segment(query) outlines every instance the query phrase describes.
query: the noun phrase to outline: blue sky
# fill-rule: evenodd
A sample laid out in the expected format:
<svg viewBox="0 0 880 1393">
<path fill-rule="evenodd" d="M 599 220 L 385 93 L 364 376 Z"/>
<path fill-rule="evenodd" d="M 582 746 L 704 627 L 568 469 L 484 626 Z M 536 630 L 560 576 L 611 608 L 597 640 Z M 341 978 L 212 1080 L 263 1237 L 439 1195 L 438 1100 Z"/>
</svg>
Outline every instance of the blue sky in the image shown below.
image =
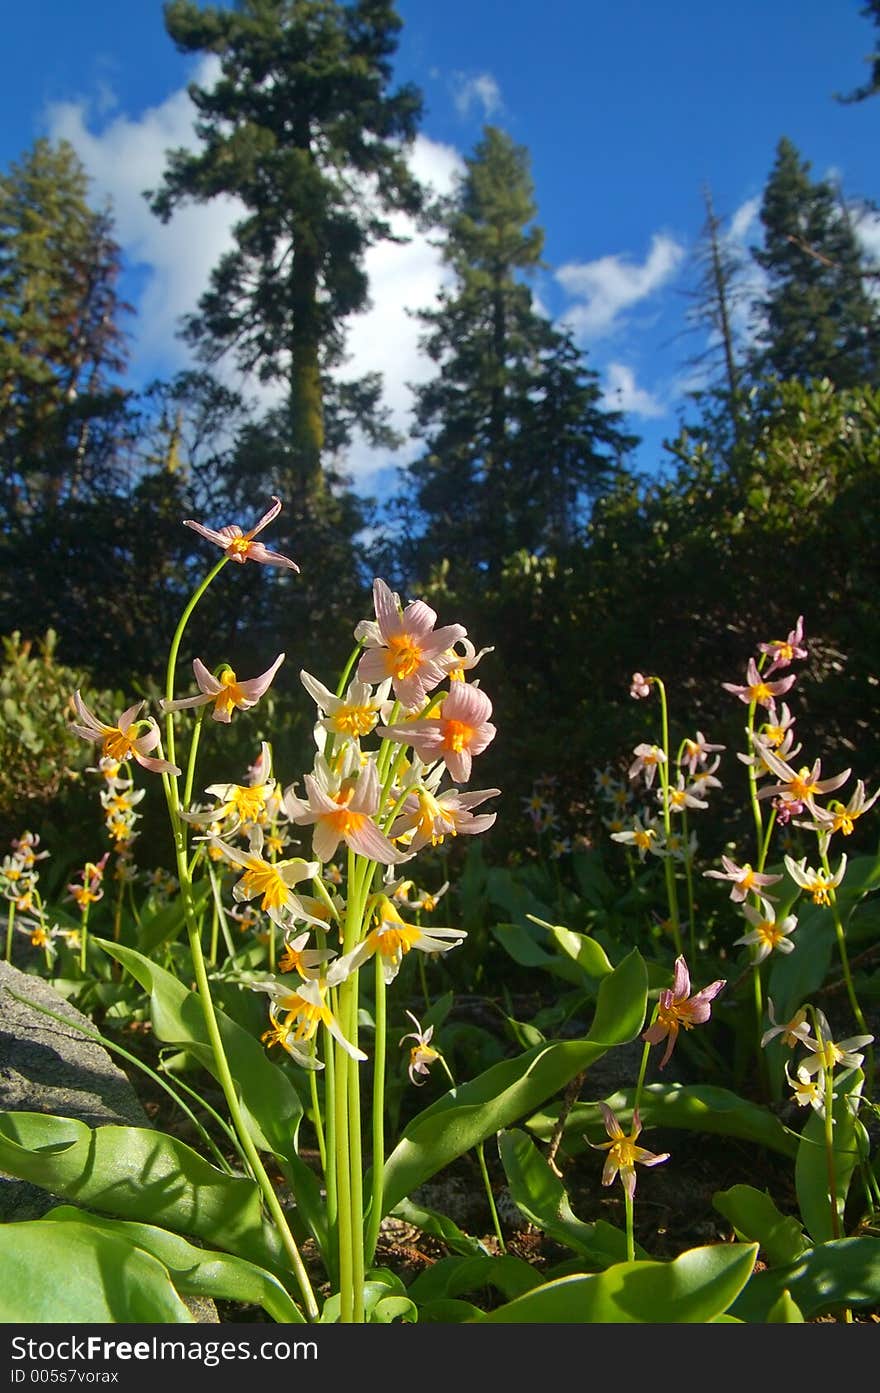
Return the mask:
<svg viewBox="0 0 880 1393">
<path fill-rule="evenodd" d="M 781 136 L 791 138 L 817 177 L 832 174 L 850 199 L 879 197 L 880 97 L 847 107 L 833 98 L 863 82 L 877 31 L 860 13 L 863 0 L 739 0 L 735 6 L 703 0 L 542 0 L 397 0 L 403 28 L 394 70 L 395 81 L 416 81 L 425 95 L 425 113 L 414 161 L 417 171 L 443 189 L 475 145 L 487 120 L 502 127 L 529 151 L 547 265 L 533 284 L 544 310 L 571 323 L 612 404 L 625 408 L 627 427 L 643 437 L 636 463 L 651 472 L 663 461 L 662 440 L 675 432 L 691 377 L 686 361 L 704 345 L 698 337 L 682 335 L 694 246 L 704 219 L 703 186 L 743 247 L 759 239 L 756 209 Z M 41 0 L 5 13 L 0 110 L 0 159 L 6 168 L 39 134 L 71 139 L 93 178 L 94 195 L 112 198 L 128 270 L 125 292 L 139 309 L 131 328 L 131 381 L 136 384 L 186 365 L 186 352 L 173 333 L 178 316 L 194 304 L 216 257 L 228 243 L 232 206 L 189 209 L 164 228 L 148 211 L 140 193 L 160 180 L 163 149 L 186 141 L 192 113 L 184 88 L 194 74 L 193 60 L 179 55 L 165 32 L 159 0 Z M 410 396 L 407 386 L 429 370 L 417 351 L 416 326 L 404 311 L 431 305 L 443 274 L 435 250 L 419 238 L 404 249 L 378 248 L 369 263 L 375 308 L 351 325 L 352 372 L 380 366 L 396 423 L 406 429 Z M 349 462 L 359 487 L 381 493 L 393 476 L 393 462 L 359 446 Z M 863 224 L 866 249 L 880 261 L 880 216 Z"/>
</svg>

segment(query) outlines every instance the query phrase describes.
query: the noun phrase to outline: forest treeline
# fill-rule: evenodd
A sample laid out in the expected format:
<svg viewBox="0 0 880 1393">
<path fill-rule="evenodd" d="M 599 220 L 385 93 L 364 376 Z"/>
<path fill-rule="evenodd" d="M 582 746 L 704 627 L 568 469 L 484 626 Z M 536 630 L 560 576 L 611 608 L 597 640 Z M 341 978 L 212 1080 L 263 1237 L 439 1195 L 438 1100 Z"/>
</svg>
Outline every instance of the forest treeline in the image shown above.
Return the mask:
<svg viewBox="0 0 880 1393">
<path fill-rule="evenodd" d="M 818 757 L 851 765 L 874 786 L 880 769 L 880 565 L 880 267 L 865 256 L 858 226 L 870 203 L 813 175 L 808 158 L 782 134 L 762 197 L 758 244 L 741 252 L 706 188 L 706 224 L 690 271 L 691 325 L 707 353 L 678 433 L 647 473 L 634 468 L 636 437 L 624 416 L 605 405 L 598 377 L 571 331 L 542 312 L 534 288 L 544 246 L 527 148 L 487 125 L 448 198 L 420 186 L 406 157 L 422 120 L 421 93 L 393 79 L 401 21 L 390 0 L 243 0 L 230 10 L 176 0 L 164 7 L 168 36 L 181 53 L 222 59 L 215 85 L 190 89 L 197 113 L 197 146 L 168 152 L 162 183 L 146 195 L 157 218 L 169 221 L 184 204 L 234 196 L 242 210 L 227 251 L 181 331 L 193 351 L 193 368 L 137 391 L 126 380 L 132 312 L 119 293 L 122 264 L 111 208 L 96 207 L 81 159 L 69 144 L 40 139 L 0 176 L 0 631 L 6 636 L 0 733 L 0 823 L 13 835 L 25 810 L 59 780 L 15 771 L 24 697 L 36 704 L 58 662 L 93 690 L 155 695 L 179 612 L 208 563 L 181 520 L 250 525 L 277 495 L 285 502 L 269 543 L 298 561 L 300 574 L 246 566 L 206 595 L 186 639 L 194 656 L 256 674 L 284 649 L 269 734 L 307 769 L 312 715 L 296 675 L 303 666 L 327 679 L 343 665 L 379 574 L 406 598 L 425 597 L 445 622 L 464 621 L 477 647 L 495 645 L 481 665 L 499 734 L 483 761 L 482 777 L 505 790 L 496 845 L 515 842 L 522 803 L 536 779 L 551 776 L 575 826 L 589 826 L 594 768 L 624 761 L 653 714 L 627 699 L 633 670 L 662 675 L 678 722 L 737 746 L 744 718 L 720 683 L 740 680 L 756 642 L 784 637 L 803 614 L 812 658 L 801 688 Z M 432 373 L 414 392 L 412 460 L 381 504 L 355 492 L 345 463 L 356 432 L 392 458 L 396 445 L 377 376 L 345 378 L 346 327 L 370 302 L 364 254 L 392 233 L 401 212 L 438 240 L 449 276 L 436 304 L 415 307 Z M 259 410 L 220 373 L 230 357 L 251 379 L 274 386 L 272 410 Z M 56 636 L 37 685 L 28 663 L 49 630 Z M 841 100 L 863 101 L 877 93 L 874 79 Z M 863 11 L 880 29 L 880 6 Z"/>
</svg>

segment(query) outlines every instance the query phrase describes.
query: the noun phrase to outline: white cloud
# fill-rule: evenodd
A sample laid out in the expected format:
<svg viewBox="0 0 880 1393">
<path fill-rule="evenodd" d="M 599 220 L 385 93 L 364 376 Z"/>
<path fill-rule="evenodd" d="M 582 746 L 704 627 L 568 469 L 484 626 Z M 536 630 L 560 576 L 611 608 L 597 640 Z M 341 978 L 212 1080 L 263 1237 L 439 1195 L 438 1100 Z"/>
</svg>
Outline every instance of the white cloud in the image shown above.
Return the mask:
<svg viewBox="0 0 880 1393">
<path fill-rule="evenodd" d="M 603 390 L 602 405 L 605 409 L 621 411 L 628 414 L 652 419 L 661 418 L 667 414 L 667 409 L 654 394 L 638 386 L 632 368 L 619 362 L 613 362 L 608 365 Z"/>
<path fill-rule="evenodd" d="M 496 79 L 488 71 L 472 76 L 459 72 L 453 75 L 453 100 L 458 114 L 463 117 L 468 117 L 474 107 L 481 108 L 483 116 L 486 120 L 503 109 L 503 104 L 500 88 Z"/>
<path fill-rule="evenodd" d="M 593 341 L 609 335 L 620 327 L 624 314 L 667 284 L 680 265 L 684 254 L 684 248 L 667 234 L 654 234 L 646 261 L 639 264 L 618 255 L 609 255 L 587 263 L 567 263 L 556 272 L 556 279 L 569 294 L 582 302 L 571 306 L 562 318 L 581 341 Z"/>
<path fill-rule="evenodd" d="M 194 309 L 220 256 L 234 245 L 231 227 L 244 210 L 237 201 L 223 196 L 203 205 L 182 205 L 165 225 L 151 212 L 142 191 L 160 188 L 168 149 L 194 146 L 194 107 L 183 88 L 138 116 L 117 115 L 102 123 L 106 91 L 97 104 L 80 101 L 53 105 L 47 114 L 51 138 L 65 138 L 74 146 L 91 178 L 93 201 L 112 200 L 116 235 L 128 263 L 144 275 L 132 331 L 131 373 L 136 380 L 168 375 L 192 363 L 190 352 L 177 335 L 182 315 Z M 385 399 L 396 427 L 405 432 L 412 399 L 406 382 L 422 380 L 432 369 L 418 351 L 419 325 L 406 311 L 432 307 L 447 275 L 439 251 L 411 221 L 400 215 L 391 218 L 394 232 L 410 239 L 403 244 L 381 243 L 369 249 L 366 258 L 372 307 L 349 322 L 347 378 L 375 370 L 384 373 Z M 455 149 L 418 136 L 409 159 L 416 176 L 439 193 L 448 193 L 464 164 Z M 368 476 L 389 462 L 359 444 L 343 462 L 360 486 L 368 487 Z M 263 406 L 278 400 L 281 388 L 248 382 L 244 386 Z M 214 82 L 217 60 L 208 59 L 192 76 L 202 86 Z M 229 384 L 243 385 L 230 358 L 217 367 Z"/>
<path fill-rule="evenodd" d="M 751 237 L 756 227 L 762 200 L 760 196 L 756 196 L 745 201 L 733 214 L 727 233 L 727 240 L 734 244 L 744 246 Z"/>
</svg>

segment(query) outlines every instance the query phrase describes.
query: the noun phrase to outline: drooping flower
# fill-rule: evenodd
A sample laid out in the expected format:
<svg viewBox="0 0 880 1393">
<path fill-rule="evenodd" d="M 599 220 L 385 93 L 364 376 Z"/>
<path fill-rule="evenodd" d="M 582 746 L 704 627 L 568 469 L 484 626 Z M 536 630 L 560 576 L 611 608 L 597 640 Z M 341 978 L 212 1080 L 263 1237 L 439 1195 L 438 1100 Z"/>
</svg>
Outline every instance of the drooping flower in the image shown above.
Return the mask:
<svg viewBox="0 0 880 1393">
<path fill-rule="evenodd" d="M 372 819 L 379 807 L 380 789 L 376 765 L 369 759 L 356 779 L 346 778 L 333 793 L 313 773 L 304 776 L 307 795 L 305 799 L 297 798 L 290 787 L 283 796 L 283 806 L 291 821 L 300 825 L 314 825 L 312 848 L 314 855 L 322 864 L 332 860 L 341 841 L 357 853 L 384 864 L 391 864 L 403 859 L 403 854 L 396 849 Z"/>
<path fill-rule="evenodd" d="M 193 661 L 193 671 L 201 694 L 192 697 L 159 702 L 163 712 L 175 711 L 213 703 L 212 718 L 219 722 L 230 723 L 233 710 L 249 710 L 265 694 L 286 655 L 282 652 L 267 670 L 255 678 L 239 681 L 232 667 L 224 665 L 218 677 L 211 673 L 198 658 Z"/>
<path fill-rule="evenodd" d="M 439 1051 L 430 1044 L 434 1029 L 433 1024 L 423 1030 L 418 1020 L 412 1012 L 406 1010 L 407 1015 L 416 1027 L 415 1031 L 405 1034 L 399 1042 L 402 1047 L 407 1040 L 416 1040 L 415 1044 L 410 1047 L 409 1056 L 408 1074 L 411 1084 L 422 1087 L 429 1073 L 431 1064 L 439 1058 Z"/>
<path fill-rule="evenodd" d="M 880 787 L 870 798 L 866 797 L 864 781 L 858 780 L 848 803 L 844 805 L 838 800 L 830 800 L 825 808 L 815 805 L 811 798 L 807 800 L 808 807 L 816 821 L 818 831 L 828 836 L 840 831 L 845 837 L 852 834 L 855 822 L 869 810 L 880 796 Z"/>
<path fill-rule="evenodd" d="M 356 970 L 369 958 L 378 952 L 380 956 L 385 983 L 390 984 L 397 975 L 405 955 L 413 949 L 428 953 L 444 953 L 457 946 L 466 936 L 465 931 L 451 928 L 425 928 L 405 922 L 392 902 L 385 894 L 379 897 L 375 915 L 376 925 L 352 952 L 339 960 L 340 965 L 344 965 L 347 974 Z"/>
<path fill-rule="evenodd" d="M 698 766 L 705 766 L 708 762 L 709 753 L 720 752 L 726 749 L 724 745 L 708 742 L 702 732 L 697 730 L 695 738 L 687 738 L 683 740 L 678 762 L 681 767 L 688 770 L 689 775 L 693 778 Z M 716 769 L 718 761 L 714 762 Z"/>
<path fill-rule="evenodd" d="M 316 923 L 291 888 L 299 882 L 313 878 L 319 874 L 320 868 L 317 862 L 308 862 L 299 857 L 275 863 L 268 862 L 260 854 L 259 849 L 245 851 L 213 837 L 209 844 L 222 852 L 224 858 L 243 868 L 245 873 L 233 886 L 233 898 L 239 902 L 261 897 L 260 907 L 276 922 L 284 926 L 294 919 Z"/>
<path fill-rule="evenodd" d="M 354 635 L 366 647 L 357 667 L 357 677 L 363 682 L 379 684 L 390 677 L 395 696 L 406 709 L 412 709 L 422 705 L 428 692 L 437 687 L 447 674 L 449 651 L 467 635 L 464 626 L 455 623 L 435 630 L 437 613 L 423 601 L 417 599 L 401 610 L 399 600 L 383 580 L 376 578 L 372 587 L 376 620 L 359 622 Z"/>
<path fill-rule="evenodd" d="M 458 653 L 456 645 L 452 646 L 444 656 L 444 662 L 448 679 L 452 681 L 464 681 L 466 672 L 476 667 L 483 657 L 495 651 L 493 647 L 486 647 L 477 651 L 473 643 L 465 636 L 456 641 L 464 650 L 463 654 Z"/>
<path fill-rule="evenodd" d="M 818 1078 L 814 1078 L 803 1064 L 798 1066 L 796 1079 L 792 1079 L 787 1060 L 783 1068 L 789 1084 L 793 1092 L 793 1099 L 800 1106 L 811 1106 L 821 1117 L 825 1117 L 825 1092 L 824 1081 Z M 836 1099 L 837 1094 L 832 1092 L 832 1099 Z"/>
<path fill-rule="evenodd" d="M 685 812 L 689 809 L 705 809 L 709 806 L 707 801 L 699 796 L 692 784 L 686 784 L 683 774 L 679 774 L 675 787 L 668 784 L 665 795 L 663 789 L 657 789 L 657 798 L 662 804 L 666 799 L 670 812 Z"/>
<path fill-rule="evenodd" d="M 611 1185 L 619 1173 L 624 1190 L 631 1200 L 636 1188 L 636 1163 L 652 1167 L 670 1159 L 670 1153 L 655 1154 L 637 1145 L 636 1141 L 642 1130 L 638 1108 L 633 1111 L 631 1133 L 625 1133 L 612 1109 L 604 1102 L 599 1105 L 602 1112 L 606 1132 L 610 1140 L 603 1143 L 588 1143 L 594 1149 L 607 1150 L 608 1154 L 603 1168 L 602 1179 L 603 1186 Z"/>
<path fill-rule="evenodd" d="M 317 725 L 340 741 L 355 741 L 371 732 L 380 719 L 387 720 L 393 704 L 389 699 L 391 684 L 390 677 L 375 690 L 367 683 L 356 680 L 349 685 L 344 697 L 337 696 L 303 669 L 299 674 L 303 685 L 322 713 Z"/>
<path fill-rule="evenodd" d="M 789 874 L 798 886 L 812 896 L 813 903 L 828 906 L 831 902 L 831 892 L 840 885 L 844 877 L 847 861 L 846 855 L 842 853 L 837 871 L 833 874 L 822 869 L 813 869 L 806 866 L 806 856 L 797 861 L 787 854 L 784 858 L 784 863 Z"/>
<path fill-rule="evenodd" d="M 772 659 L 771 663 L 767 670 L 768 674 L 782 668 L 788 667 L 794 659 L 802 659 L 808 656 L 807 650 L 803 643 L 804 634 L 803 627 L 803 616 L 799 616 L 795 628 L 790 632 L 785 640 L 776 640 L 758 643 L 759 651 Z"/>
<path fill-rule="evenodd" d="M 749 863 L 745 863 L 741 866 L 725 855 L 721 855 L 723 871 L 707 870 L 703 872 L 704 876 L 730 881 L 732 885 L 730 896 L 731 900 L 738 903 L 745 901 L 749 892 L 763 892 L 769 886 L 777 883 L 783 879 L 782 875 L 755 872 Z"/>
<path fill-rule="evenodd" d="M 651 679 L 640 672 L 633 672 L 631 680 L 629 694 L 632 699 L 639 700 L 645 699 L 650 696 L 651 686 Z"/>
<path fill-rule="evenodd" d="M 333 1037 L 352 1058 L 362 1063 L 368 1057 L 344 1035 L 326 999 L 327 989 L 343 979 L 334 962 L 325 978 L 299 981 L 295 986 L 275 982 L 250 984 L 254 990 L 266 991 L 272 999 L 270 1010 L 271 1027 L 260 1037 L 266 1045 L 279 1044 L 303 1067 L 314 1070 L 324 1068 L 323 1063 L 315 1056 L 313 1043 L 320 1025 L 324 1025 Z"/>
<path fill-rule="evenodd" d="M 461 793 L 456 787 L 437 794 L 435 781 L 430 779 L 419 785 L 407 798 L 389 833 L 394 840 L 403 843 L 414 852 L 429 844 L 433 846 L 441 844 L 447 836 L 479 834 L 489 829 L 498 815 L 494 812 L 474 814 L 473 810 L 489 798 L 500 795 L 500 789 L 477 790 Z"/>
<path fill-rule="evenodd" d="M 779 921 L 776 917 L 774 907 L 763 895 L 760 899 L 760 909 L 744 903 L 742 907 L 745 916 L 753 926 L 753 929 L 734 941 L 734 945 L 747 945 L 755 948 L 753 962 L 760 963 L 775 950 L 787 955 L 794 950 L 795 945 L 790 936 L 796 928 L 798 921 L 796 915 L 788 915 Z"/>
<path fill-rule="evenodd" d="M 281 565 L 298 572 L 300 568 L 294 561 L 276 552 L 267 549 L 264 544 L 253 539 L 281 512 L 281 500 L 273 495 L 273 505 L 248 532 L 244 533 L 238 524 L 228 525 L 216 530 L 207 527 L 193 520 L 185 520 L 183 524 L 223 549 L 229 560 L 242 564 L 249 560 L 263 564 Z"/>
<path fill-rule="evenodd" d="M 633 752 L 637 758 L 629 765 L 628 774 L 629 779 L 633 780 L 643 773 L 646 787 L 651 788 L 654 780 L 655 774 L 659 766 L 666 763 L 667 758 L 664 750 L 658 746 L 643 742 L 636 746 Z"/>
<path fill-rule="evenodd" d="M 71 723 L 70 730 L 88 741 L 101 742 L 103 757 L 122 763 L 131 758 L 151 772 L 179 775 L 181 770 L 169 761 L 151 756 L 150 752 L 158 745 L 161 737 L 158 725 L 152 717 L 139 719 L 139 714 L 146 704 L 142 701 L 126 709 L 118 718 L 116 725 L 110 725 L 99 720 L 85 704 L 78 690 L 74 693 L 74 704 L 82 725 Z"/>
<path fill-rule="evenodd" d="M 838 1066 L 846 1070 L 860 1068 L 864 1060 L 863 1049 L 872 1043 L 875 1037 L 871 1034 L 865 1034 L 852 1037 L 837 1042 L 833 1040 L 829 1024 L 823 1012 L 817 1009 L 817 1037 L 804 1038 L 802 1042 L 805 1048 L 811 1052 L 812 1058 L 804 1061 L 798 1071 L 802 1070 L 809 1076 L 815 1074 L 822 1069 L 832 1070 Z"/>
<path fill-rule="evenodd" d="M 640 860 L 644 861 L 646 854 L 652 848 L 652 844 L 658 835 L 657 825 L 649 821 L 643 822 L 637 815 L 633 820 L 632 828 L 622 831 L 612 832 L 611 839 L 622 844 L 634 846 L 638 852 Z"/>
<path fill-rule="evenodd" d="M 456 681 L 444 698 L 438 715 L 377 728 L 378 735 L 412 746 L 421 759 L 428 764 L 442 758 L 453 780 L 465 782 L 470 778 L 473 757 L 483 752 L 495 737 L 496 728 L 488 719 L 492 712 L 492 703 L 479 687 Z"/>
<path fill-rule="evenodd" d="M 776 681 L 767 681 L 767 674 L 761 674 L 754 659 L 750 657 L 748 662 L 746 684 L 740 685 L 725 682 L 721 684 L 724 689 L 735 695 L 747 704 L 755 703 L 771 711 L 775 705 L 775 698 L 787 692 L 797 679 L 794 673 Z"/>
<path fill-rule="evenodd" d="M 782 1036 L 782 1043 L 790 1049 L 794 1048 L 798 1042 L 804 1041 L 811 1033 L 811 1028 L 805 1007 L 800 1007 L 789 1021 L 782 1023 L 777 1023 L 773 999 L 768 997 L 767 1007 L 771 1028 L 764 1032 L 761 1038 L 761 1047 L 765 1048 L 770 1041 L 778 1036 Z"/>
<path fill-rule="evenodd" d="M 653 1046 L 666 1038 L 666 1048 L 659 1067 L 664 1068 L 673 1051 L 680 1028 L 688 1030 L 707 1021 L 711 1014 L 711 1003 L 726 984 L 726 979 L 718 979 L 692 996 L 689 972 L 684 957 L 680 955 L 674 963 L 673 988 L 663 990 L 660 995 L 655 1021 L 642 1033 L 642 1039 Z"/>
<path fill-rule="evenodd" d="M 839 774 L 821 780 L 821 759 L 816 759 L 811 767 L 804 766 L 797 770 L 766 746 L 761 751 L 762 758 L 771 773 L 775 775 L 777 782 L 764 785 L 757 793 L 758 798 L 777 797 L 782 803 L 795 805 L 795 812 L 802 812 L 805 805 L 819 795 L 836 790 L 849 778 L 851 770 L 847 769 Z"/>
<path fill-rule="evenodd" d="M 331 949 L 310 948 L 306 946 L 310 938 L 307 931 L 292 937 L 286 932 L 284 950 L 278 961 L 278 971 L 282 973 L 295 972 L 305 980 L 321 976 L 325 964 L 336 955 L 335 950 Z"/>
</svg>

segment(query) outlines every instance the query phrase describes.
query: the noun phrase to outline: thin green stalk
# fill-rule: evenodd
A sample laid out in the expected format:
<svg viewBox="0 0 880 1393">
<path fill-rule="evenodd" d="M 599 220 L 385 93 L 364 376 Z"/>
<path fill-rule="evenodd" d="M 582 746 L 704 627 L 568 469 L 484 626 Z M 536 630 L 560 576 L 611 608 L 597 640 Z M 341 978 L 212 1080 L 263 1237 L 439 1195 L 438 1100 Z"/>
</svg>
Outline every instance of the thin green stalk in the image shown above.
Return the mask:
<svg viewBox="0 0 880 1393">
<path fill-rule="evenodd" d="M 16 906 L 14 901 L 10 899 L 8 913 L 5 952 L 5 960 L 7 964 L 11 964 L 12 958 L 12 950 L 15 910 Z"/>
<path fill-rule="evenodd" d="M 216 564 L 197 588 L 182 613 L 170 645 L 166 674 L 166 684 L 165 697 L 168 702 L 174 699 L 174 681 L 178 652 L 186 626 L 198 602 L 214 579 L 228 562 L 230 556 L 224 555 Z M 169 711 L 166 715 L 166 757 L 172 764 L 176 763 L 174 737 L 174 713 Z M 175 804 L 177 804 L 175 782 Z M 168 776 L 162 776 L 167 780 Z"/>
<path fill-rule="evenodd" d="M 646 1042 L 643 1048 L 642 1057 L 635 1091 L 633 1108 L 634 1112 L 638 1110 L 640 1102 L 651 1047 L 650 1043 Z M 657 1011 L 656 1005 L 649 1024 L 653 1024 L 656 1019 Z"/>
<path fill-rule="evenodd" d="M 839 955 L 848 997 L 853 1014 L 861 1033 L 868 1034 L 865 1018 L 856 994 L 851 971 L 844 929 L 835 892 L 833 888 L 828 891 L 828 900 L 834 925 Z M 869 1083 L 869 1087 L 873 1086 L 874 1057 L 872 1044 L 867 1051 L 868 1068 L 865 1075 Z M 822 866 L 829 880 L 832 876 L 827 851 L 821 851 Z"/>
<path fill-rule="evenodd" d="M 624 1191 L 625 1203 L 625 1214 L 627 1253 L 627 1260 L 631 1262 L 635 1260 L 634 1225 L 634 1205 L 633 1196 L 626 1187 Z"/>
<path fill-rule="evenodd" d="M 327 1154 L 321 1115 L 320 1103 L 317 1086 L 317 1070 L 309 1070 L 309 1081 L 314 1123 L 322 1171 L 325 1176 L 327 1168 Z"/>
<path fill-rule="evenodd" d="M 501 1254 L 506 1253 L 506 1246 L 504 1240 L 499 1217 L 492 1189 L 484 1154 L 484 1144 L 481 1140 L 476 1147 L 476 1151 L 481 1174 L 489 1205 L 493 1226 Z"/>
<path fill-rule="evenodd" d="M 87 901 L 82 911 L 81 917 L 80 940 L 80 970 L 83 976 L 86 976 L 87 966 L 88 920 L 89 916 L 89 905 Z"/>
<path fill-rule="evenodd" d="M 375 1001 L 374 1005 L 375 1039 L 373 1070 L 371 1186 L 370 1206 L 365 1237 L 365 1261 L 369 1266 L 375 1253 L 383 1209 L 385 1142 L 384 1129 L 386 1056 L 387 1050 L 387 1012 L 386 991 L 381 952 L 374 955 L 375 971 Z"/>
<path fill-rule="evenodd" d="M 836 1190 L 836 1181 L 833 1126 L 833 1068 L 823 1063 L 824 1093 L 824 1123 L 829 1193 L 831 1213 L 832 1238 L 837 1239 L 842 1237 Z"/>
</svg>

